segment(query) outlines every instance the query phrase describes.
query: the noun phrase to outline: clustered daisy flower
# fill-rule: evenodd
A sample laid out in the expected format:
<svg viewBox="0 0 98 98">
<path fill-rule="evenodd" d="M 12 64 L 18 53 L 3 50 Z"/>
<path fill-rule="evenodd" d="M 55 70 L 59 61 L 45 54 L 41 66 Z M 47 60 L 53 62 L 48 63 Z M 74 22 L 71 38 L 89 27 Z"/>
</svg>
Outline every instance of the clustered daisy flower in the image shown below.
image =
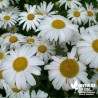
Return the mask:
<svg viewBox="0 0 98 98">
<path fill-rule="evenodd" d="M 98 18 L 97 20 L 98 14 L 98 0 L 94 0 L 94 2 L 89 0 L 50 0 L 52 1 L 42 0 L 0 0 L 0 98 L 62 98 L 69 98 L 76 97 L 75 93 L 79 93 L 78 87 L 74 87 L 80 85 L 85 85 L 85 84 L 89 85 L 91 84 L 96 87 L 90 89 L 94 92 L 95 98 L 98 93 Z M 88 93 L 89 89 L 85 89 Z"/>
</svg>

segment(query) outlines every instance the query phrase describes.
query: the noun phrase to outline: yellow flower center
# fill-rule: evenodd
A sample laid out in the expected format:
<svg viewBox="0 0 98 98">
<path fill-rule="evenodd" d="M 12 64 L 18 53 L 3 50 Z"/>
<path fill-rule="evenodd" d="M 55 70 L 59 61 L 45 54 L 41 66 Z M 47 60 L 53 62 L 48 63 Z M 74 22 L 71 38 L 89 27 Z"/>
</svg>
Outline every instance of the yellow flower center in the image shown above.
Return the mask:
<svg viewBox="0 0 98 98">
<path fill-rule="evenodd" d="M 98 68 L 96 68 L 97 73 L 98 72 Z"/>
<path fill-rule="evenodd" d="M 78 11 L 76 11 L 73 13 L 75 17 L 80 17 L 80 12 Z"/>
<path fill-rule="evenodd" d="M 96 41 L 95 39 L 92 43 L 92 46 L 94 50 L 94 51 L 98 53 L 98 38 Z"/>
<path fill-rule="evenodd" d="M 4 20 L 10 20 L 10 16 L 4 16 Z"/>
<path fill-rule="evenodd" d="M 37 12 L 38 15 L 43 15 L 43 12 Z"/>
<path fill-rule="evenodd" d="M 97 79 L 96 84 L 98 87 L 98 81 Z"/>
<path fill-rule="evenodd" d="M 77 62 L 75 60 L 71 59 L 67 59 L 63 61 L 60 65 L 60 71 L 62 75 L 68 78 L 72 78 L 76 76 L 77 75 L 79 71 L 79 67 Z"/>
<path fill-rule="evenodd" d="M 4 53 L 2 52 L 0 52 L 0 59 L 3 59 L 4 57 Z"/>
<path fill-rule="evenodd" d="M 41 44 L 38 48 L 38 51 L 42 53 L 45 53 L 47 50 L 46 46 L 42 45 Z"/>
<path fill-rule="evenodd" d="M 34 43 L 35 41 L 33 38 L 29 38 L 27 41 L 28 44 Z"/>
<path fill-rule="evenodd" d="M 0 0 L 1 3 L 3 0 Z"/>
<path fill-rule="evenodd" d="M 88 11 L 88 16 L 91 17 L 93 16 L 93 12 L 92 11 Z"/>
<path fill-rule="evenodd" d="M 14 43 L 18 41 L 18 38 L 15 36 L 11 36 L 9 40 L 11 43 Z"/>
<path fill-rule="evenodd" d="M 0 71 L 0 79 L 2 79 L 3 78 L 2 71 Z"/>
<path fill-rule="evenodd" d="M 65 22 L 64 22 L 61 20 L 54 20 L 52 23 L 52 27 L 58 29 L 62 29 L 66 26 Z"/>
<path fill-rule="evenodd" d="M 34 20 L 35 17 L 34 14 L 28 14 L 27 19 L 30 20 Z"/>
<path fill-rule="evenodd" d="M 15 71 L 16 70 L 18 72 L 22 71 L 26 69 L 28 65 L 28 62 L 26 58 L 24 57 L 18 57 L 18 59 L 17 57 L 13 63 L 13 67 Z"/>
<path fill-rule="evenodd" d="M 12 91 L 16 93 L 18 93 L 22 90 L 16 88 L 12 88 Z"/>
<path fill-rule="evenodd" d="M 12 32 L 14 32 L 15 31 L 15 27 L 11 27 L 10 30 Z"/>
</svg>

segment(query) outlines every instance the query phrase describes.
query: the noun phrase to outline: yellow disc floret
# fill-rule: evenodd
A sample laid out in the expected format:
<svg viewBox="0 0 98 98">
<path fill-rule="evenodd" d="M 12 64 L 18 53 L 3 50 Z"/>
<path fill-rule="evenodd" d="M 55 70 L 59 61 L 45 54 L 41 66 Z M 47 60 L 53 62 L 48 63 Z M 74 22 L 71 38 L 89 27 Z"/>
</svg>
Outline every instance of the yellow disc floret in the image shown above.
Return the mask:
<svg viewBox="0 0 98 98">
<path fill-rule="evenodd" d="M 16 88 L 12 88 L 12 91 L 16 93 L 18 93 L 22 90 Z"/>
<path fill-rule="evenodd" d="M 34 20 L 35 16 L 34 14 L 28 14 L 27 19 L 30 20 Z"/>
<path fill-rule="evenodd" d="M 98 53 L 98 39 L 97 39 L 92 42 L 92 46 L 94 50 L 94 51 Z"/>
<path fill-rule="evenodd" d="M 62 75 L 68 78 L 72 78 L 76 76 L 77 75 L 79 71 L 79 67 L 77 62 L 75 60 L 71 59 L 67 59 L 63 61 L 60 65 L 60 71 Z"/>
<path fill-rule="evenodd" d="M 14 43 L 18 41 L 18 38 L 15 36 L 11 36 L 9 40 L 11 43 Z"/>
<path fill-rule="evenodd" d="M 48 50 L 47 49 L 45 45 L 41 45 L 38 47 L 38 51 L 42 53 L 44 53 Z"/>
<path fill-rule="evenodd" d="M 76 11 L 73 13 L 75 17 L 80 17 L 80 12 L 78 11 Z"/>
<path fill-rule="evenodd" d="M 2 79 L 3 78 L 2 71 L 0 71 L 0 79 Z"/>
<path fill-rule="evenodd" d="M 18 72 L 23 71 L 27 68 L 28 64 L 28 62 L 26 58 L 24 57 L 19 57 L 15 59 L 13 63 L 13 66 L 14 70 Z"/>
<path fill-rule="evenodd" d="M 52 27 L 58 29 L 63 29 L 66 25 L 64 21 L 60 20 L 54 20 L 52 23 Z"/>
<path fill-rule="evenodd" d="M 10 16 L 4 16 L 4 20 L 8 20 L 6 21 L 10 20 Z"/>
<path fill-rule="evenodd" d="M 4 53 L 2 52 L 0 52 L 0 59 L 3 59 L 4 57 Z"/>
</svg>

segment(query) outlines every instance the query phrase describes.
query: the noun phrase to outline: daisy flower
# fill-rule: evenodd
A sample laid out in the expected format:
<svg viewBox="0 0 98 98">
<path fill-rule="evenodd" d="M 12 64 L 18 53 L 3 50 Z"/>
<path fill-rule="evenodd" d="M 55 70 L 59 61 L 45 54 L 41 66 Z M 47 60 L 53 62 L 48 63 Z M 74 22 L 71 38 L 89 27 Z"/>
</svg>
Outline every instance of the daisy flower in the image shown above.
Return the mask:
<svg viewBox="0 0 98 98">
<path fill-rule="evenodd" d="M 2 11 L 0 14 L 0 27 L 5 27 L 3 28 L 10 27 L 16 24 L 18 17 L 16 14 L 12 14 L 12 12 L 8 12 Z"/>
<path fill-rule="evenodd" d="M 3 9 L 4 7 L 8 7 L 9 3 L 9 0 L 0 0 L 0 9 Z"/>
<path fill-rule="evenodd" d="M 59 0 L 60 5 L 61 7 L 64 3 L 65 5 L 65 6 L 66 11 L 68 7 L 72 9 L 76 7 L 81 6 L 81 3 L 79 1 L 81 0 Z"/>
<path fill-rule="evenodd" d="M 38 90 L 37 94 L 35 90 L 34 89 L 31 93 L 31 98 L 47 98 L 48 96 L 48 94 L 41 90 Z"/>
<path fill-rule="evenodd" d="M 96 93 L 98 94 L 98 73 L 96 74 L 92 77 L 90 81 L 92 81 L 90 82 L 96 85 L 95 88 L 97 91 Z"/>
<path fill-rule="evenodd" d="M 39 33 L 39 36 L 44 37 L 42 38 L 49 39 L 51 41 L 55 41 L 59 40 L 60 43 L 64 42 L 68 42 L 70 39 L 71 41 L 71 39 L 74 34 L 74 33 L 78 31 L 78 25 L 75 25 L 70 22 L 72 21 L 70 21 L 64 17 L 59 15 L 53 15 L 55 16 L 47 17 L 41 22 L 39 26 L 38 31 L 42 31 Z"/>
<path fill-rule="evenodd" d="M 98 66 L 98 35 L 97 31 L 96 33 L 91 29 L 88 30 L 90 31 L 86 34 L 82 34 L 81 37 L 82 41 L 81 39 L 77 44 L 78 50 L 78 52 L 80 56 L 81 61 L 85 63 L 86 65 L 90 64 L 90 67 L 95 68 L 97 68 Z"/>
<path fill-rule="evenodd" d="M 4 39 L 4 44 L 6 44 L 10 45 L 10 48 L 15 48 L 20 47 L 23 42 L 25 42 L 25 36 L 22 35 L 17 33 L 13 33 L 15 34 L 12 34 Z"/>
<path fill-rule="evenodd" d="M 34 36 L 30 37 L 32 36 L 29 36 L 25 38 L 25 43 L 24 44 L 32 46 L 36 45 L 36 43 L 38 43 L 40 41 L 38 37 Z"/>
<path fill-rule="evenodd" d="M 25 90 L 25 91 L 21 89 L 15 88 L 11 88 L 7 85 L 5 89 L 6 93 L 6 98 L 30 98 L 29 91 L 30 90 Z"/>
<path fill-rule="evenodd" d="M 53 61 L 48 65 L 46 65 L 44 69 L 47 70 L 48 70 L 49 78 L 50 81 L 52 81 L 52 85 L 53 85 L 55 89 L 59 90 L 61 88 L 64 90 L 68 91 L 68 90 L 72 89 L 71 86 L 72 83 L 73 85 L 76 80 L 79 84 L 82 80 L 83 83 L 89 83 L 89 81 L 87 77 L 86 68 L 86 66 L 80 61 L 75 58 L 76 53 L 76 49 L 74 46 L 74 49 L 73 47 L 71 52 L 70 54 L 69 52 L 67 57 L 58 57 L 54 56 L 52 57 Z"/>
<path fill-rule="evenodd" d="M 86 20 L 87 22 L 87 12 L 84 7 L 78 6 L 80 7 L 76 7 L 72 9 L 69 9 L 68 11 L 68 15 L 66 16 L 70 19 L 71 19 L 72 22 L 76 24 L 80 24 L 79 25 L 83 23 L 81 22 L 85 23 Z"/>
<path fill-rule="evenodd" d="M 56 14 L 56 11 L 51 11 L 54 5 L 54 3 L 53 5 L 51 1 L 47 6 L 47 3 L 44 1 L 40 3 L 41 4 L 37 6 L 37 10 L 36 10 L 38 15 L 40 15 L 45 16 L 43 17 L 50 16 Z"/>
<path fill-rule="evenodd" d="M 40 20 L 41 21 L 42 16 L 41 15 L 37 15 L 36 12 L 36 5 L 32 6 L 31 5 L 27 8 L 27 12 L 21 12 L 20 15 L 19 21 L 19 25 L 23 24 L 23 31 L 25 28 L 28 32 L 31 28 L 32 29 L 36 30 L 36 27 L 40 26 L 39 25 Z"/>
<path fill-rule="evenodd" d="M 1 70 L 3 70 L 3 76 L 4 80 L 11 86 L 11 88 L 17 87 L 16 88 L 25 90 L 29 88 L 29 86 L 34 86 L 36 85 L 36 81 L 33 76 L 34 75 L 39 75 L 41 74 L 41 70 L 40 67 L 37 66 L 45 64 L 44 63 L 43 61 L 38 58 L 39 57 L 34 56 L 36 52 L 36 49 L 34 47 L 32 48 L 28 46 L 28 47 L 24 45 L 24 46 L 21 47 L 21 48 L 13 50 L 10 51 L 10 55 L 7 56 L 0 67 Z"/>
<path fill-rule="evenodd" d="M 96 19 L 96 15 L 97 11 L 96 10 L 92 4 L 93 3 L 89 4 L 86 3 L 87 15 L 89 23 L 90 26 L 92 23 L 96 24 L 97 23 Z"/>
<path fill-rule="evenodd" d="M 36 56 L 40 58 L 41 59 L 46 63 L 48 62 L 51 56 L 55 55 L 55 46 L 48 41 L 42 39 L 40 42 L 36 43 L 37 48 L 36 46 L 37 49 Z"/>
</svg>

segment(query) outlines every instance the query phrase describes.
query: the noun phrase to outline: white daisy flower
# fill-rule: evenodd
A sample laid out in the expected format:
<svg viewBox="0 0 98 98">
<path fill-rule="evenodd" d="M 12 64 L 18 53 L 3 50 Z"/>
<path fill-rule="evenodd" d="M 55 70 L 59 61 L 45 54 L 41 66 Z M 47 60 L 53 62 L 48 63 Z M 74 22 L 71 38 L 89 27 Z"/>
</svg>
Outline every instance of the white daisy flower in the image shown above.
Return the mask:
<svg viewBox="0 0 98 98">
<path fill-rule="evenodd" d="M 6 98 L 30 98 L 29 91 L 30 90 L 25 90 L 25 91 L 21 89 L 15 88 L 11 88 L 7 85 L 5 89 L 6 93 Z"/>
<path fill-rule="evenodd" d="M 96 94 L 97 93 L 98 94 L 98 73 L 96 74 L 92 77 L 90 81 L 92 81 L 90 82 L 96 85 L 95 89 L 97 90 Z"/>
<path fill-rule="evenodd" d="M 31 93 L 31 98 L 48 98 L 48 94 L 41 90 L 38 90 L 37 94 L 35 90 L 34 89 Z"/>
<path fill-rule="evenodd" d="M 12 12 L 8 12 L 2 11 L 0 14 L 0 27 L 5 27 L 3 28 L 10 27 L 16 24 L 18 17 L 16 14 L 12 14 Z"/>
<path fill-rule="evenodd" d="M 27 36 L 25 39 L 25 43 L 24 44 L 32 46 L 36 45 L 36 42 L 37 44 L 40 40 L 38 37 L 34 36 L 30 37 L 32 36 Z"/>
<path fill-rule="evenodd" d="M 48 65 L 45 66 L 45 70 L 48 70 L 49 78 L 50 81 L 52 81 L 52 85 L 53 85 L 55 89 L 59 90 L 61 88 L 64 90 L 68 90 L 72 89 L 71 86 L 72 83 L 73 85 L 76 80 L 79 84 L 82 80 L 83 83 L 89 83 L 89 81 L 87 77 L 86 68 L 86 66 L 80 61 L 76 60 L 75 56 L 76 54 L 76 48 L 74 47 L 71 52 L 70 54 L 69 52 L 67 57 L 58 57 L 54 56 L 52 57 L 53 61 Z"/>
<path fill-rule="evenodd" d="M 79 1 L 81 0 L 59 0 L 60 5 L 61 7 L 64 3 L 65 5 L 65 6 L 66 11 L 68 7 L 72 9 L 76 7 L 81 6 L 81 3 Z"/>
<path fill-rule="evenodd" d="M 83 23 L 86 23 L 87 19 L 87 12 L 84 7 L 78 6 L 80 7 L 78 7 L 71 9 L 68 10 L 68 15 L 66 16 L 70 19 L 71 19 L 72 22 L 76 24 L 80 24 L 79 25 Z"/>
<path fill-rule="evenodd" d="M 9 0 L 0 0 L 0 9 L 3 9 L 4 7 L 8 7 L 9 3 Z"/>
<path fill-rule="evenodd" d="M 82 41 L 81 39 L 77 44 L 78 50 L 78 52 L 80 56 L 81 61 L 85 63 L 86 65 L 90 64 L 90 67 L 95 68 L 97 68 L 98 66 L 98 35 L 97 31 L 96 33 L 91 29 L 88 30 L 90 31 L 86 34 L 82 34 L 81 37 Z"/>
<path fill-rule="evenodd" d="M 41 21 L 42 16 L 41 15 L 37 15 L 36 12 L 36 5 L 32 6 L 30 5 L 28 9 L 27 7 L 27 12 L 21 12 L 20 15 L 19 21 L 19 25 L 23 24 L 23 31 L 25 28 L 28 32 L 31 28 L 32 29 L 36 30 L 36 27 L 40 26 L 39 25 L 40 20 Z"/>
<path fill-rule="evenodd" d="M 54 41 L 60 40 L 59 41 L 60 43 L 64 42 L 68 42 L 70 39 L 71 41 L 71 39 L 74 34 L 74 33 L 78 31 L 78 25 L 75 25 L 70 22 L 72 21 L 70 21 L 64 17 L 59 15 L 55 15 L 53 16 L 44 18 L 46 19 L 42 21 L 39 26 L 38 31 L 42 31 L 39 33 L 39 36 L 44 37 L 42 38 L 49 39 L 51 41 L 55 40 Z"/>
<path fill-rule="evenodd" d="M 92 25 L 92 23 L 96 24 L 97 23 L 96 19 L 96 15 L 97 11 L 96 10 L 92 4 L 93 3 L 87 4 L 86 2 L 87 15 L 89 23 L 89 25 Z"/>
<path fill-rule="evenodd" d="M 48 41 L 42 39 L 40 42 L 36 43 L 37 48 L 36 46 L 37 49 L 36 56 L 38 57 L 46 63 L 48 62 L 51 56 L 55 55 L 55 46 Z"/>
<path fill-rule="evenodd" d="M 47 6 L 47 3 L 44 1 L 40 3 L 41 4 L 37 6 L 37 10 L 36 10 L 38 15 L 40 15 L 44 16 L 44 17 L 53 15 L 57 13 L 56 11 L 51 11 L 54 5 L 54 3 L 53 5 L 51 1 Z"/>
<path fill-rule="evenodd" d="M 13 33 L 15 34 L 12 34 L 4 39 L 4 44 L 6 44 L 10 45 L 10 48 L 15 48 L 20 47 L 23 42 L 25 42 L 25 36 L 22 35 L 17 33 Z"/>
<path fill-rule="evenodd" d="M 10 53 L 11 54 L 7 56 L 0 67 L 1 70 L 3 70 L 3 77 L 5 81 L 9 83 L 9 84 L 12 88 L 15 87 L 19 89 L 21 89 L 25 90 L 29 88 L 29 86 L 34 86 L 36 85 L 36 81 L 33 76 L 34 75 L 39 75 L 41 74 L 41 70 L 40 67 L 37 66 L 45 64 L 44 63 L 43 61 L 38 58 L 39 57 L 34 56 L 36 52 L 36 49 L 34 47 L 32 48 L 28 46 L 28 47 L 24 45 L 25 46 L 23 46 L 20 48 L 15 50 L 11 50 Z"/>
</svg>

